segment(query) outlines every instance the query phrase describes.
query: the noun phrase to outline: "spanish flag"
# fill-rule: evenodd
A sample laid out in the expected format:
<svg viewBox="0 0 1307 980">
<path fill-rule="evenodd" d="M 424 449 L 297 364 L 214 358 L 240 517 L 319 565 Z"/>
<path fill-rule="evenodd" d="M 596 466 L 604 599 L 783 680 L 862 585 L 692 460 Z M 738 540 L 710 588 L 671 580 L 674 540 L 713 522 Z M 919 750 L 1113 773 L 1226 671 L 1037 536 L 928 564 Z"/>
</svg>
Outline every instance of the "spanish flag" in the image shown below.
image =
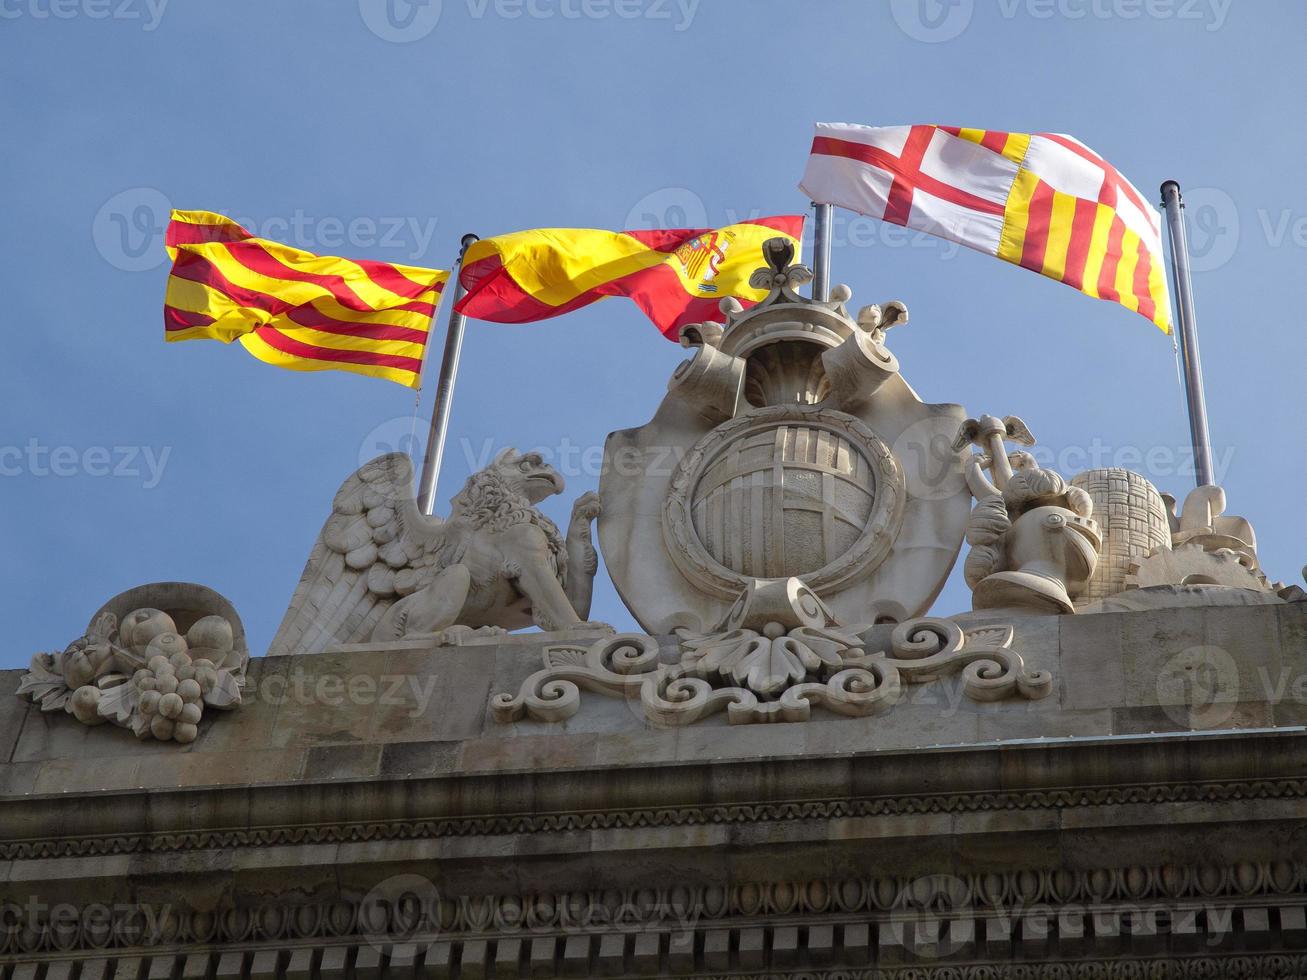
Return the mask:
<svg viewBox="0 0 1307 980">
<path fill-rule="evenodd" d="M 251 355 L 270 364 L 301 371 L 337 369 L 390 380 L 417 389 L 434 312 L 450 272 L 317 255 L 254 236 L 225 216 L 205 211 L 173 211 L 165 242 L 174 264 L 167 285 L 164 314 L 166 340 L 213 339 L 228 343 L 236 339 Z"/>
<path fill-rule="evenodd" d="M 801 187 L 815 202 L 832 204 L 957 242 L 1076 288 L 1089 296 L 1117 303 L 1145 317 L 1166 333 L 1171 329 L 1169 298 L 1163 271 L 1160 214 L 1112 164 L 1073 136 L 1050 133 L 1030 134 L 935 125 L 881 127 L 819 122 Z"/>
<path fill-rule="evenodd" d="M 749 286 L 749 276 L 764 263 L 761 245 L 770 238 L 789 237 L 798 253 L 804 216 L 769 216 L 714 229 L 637 230 L 618 232 L 593 229 L 552 228 L 528 230 L 473 242 L 464 257 L 460 281 L 467 293 L 456 309 L 473 318 L 504 323 L 521 323 L 546 319 L 590 304 L 608 295 L 632 298 L 664 335 L 675 342 L 683 325 L 720 319 L 719 302 L 724 297 L 737 297 L 747 308 L 765 297 L 768 291 Z"/>
</svg>

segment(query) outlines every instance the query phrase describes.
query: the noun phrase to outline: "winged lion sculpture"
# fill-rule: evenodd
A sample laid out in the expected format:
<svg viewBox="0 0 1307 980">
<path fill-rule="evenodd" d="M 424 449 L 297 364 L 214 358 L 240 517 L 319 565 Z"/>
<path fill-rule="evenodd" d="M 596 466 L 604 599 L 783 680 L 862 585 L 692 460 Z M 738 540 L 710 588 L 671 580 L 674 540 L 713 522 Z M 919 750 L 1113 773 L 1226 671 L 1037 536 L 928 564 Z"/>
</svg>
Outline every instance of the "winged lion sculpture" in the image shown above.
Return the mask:
<svg viewBox="0 0 1307 980">
<path fill-rule="evenodd" d="M 473 474 L 453 501 L 447 520 L 421 514 L 413 490 L 413 467 L 407 455 L 393 452 L 366 463 L 342 484 L 268 655 L 315 653 L 331 645 L 377 641 L 440 633 L 457 627 L 499 632 L 535 625 L 548 631 L 587 623 L 598 557 L 592 544 L 592 523 L 601 510 L 597 495 L 590 491 L 576 500 L 565 535 L 535 505 L 565 488 L 563 478 L 536 453 L 505 449 L 483 470 Z"/>
</svg>

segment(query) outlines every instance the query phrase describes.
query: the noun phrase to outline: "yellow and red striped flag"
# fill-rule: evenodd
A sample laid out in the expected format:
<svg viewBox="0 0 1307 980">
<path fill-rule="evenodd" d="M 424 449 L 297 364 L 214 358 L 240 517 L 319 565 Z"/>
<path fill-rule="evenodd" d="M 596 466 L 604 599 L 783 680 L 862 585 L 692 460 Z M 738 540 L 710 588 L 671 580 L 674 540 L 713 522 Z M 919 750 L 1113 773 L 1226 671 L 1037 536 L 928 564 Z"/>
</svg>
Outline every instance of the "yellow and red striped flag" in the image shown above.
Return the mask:
<svg viewBox="0 0 1307 980">
<path fill-rule="evenodd" d="M 1111 164 L 1073 137 L 1051 133 L 1027 134 L 930 125 L 883 127 L 819 123 L 801 188 L 815 202 L 832 204 L 954 241 L 1063 282 L 1091 296 L 1118 303 L 1144 316 L 1169 334 L 1172 318 L 1164 275 L 1159 214 Z"/>
<path fill-rule="evenodd" d="M 167 285 L 164 314 L 166 340 L 214 339 L 229 343 L 235 339 L 254 357 L 276 366 L 305 371 L 336 369 L 382 378 L 417 389 L 434 313 L 449 272 L 372 261 L 320 256 L 252 235 L 223 215 L 201 211 L 173 211 L 165 242 L 174 264 Z"/>
<path fill-rule="evenodd" d="M 724 297 L 737 297 L 746 307 L 764 299 L 768 291 L 749 286 L 749 276 L 764 264 L 761 248 L 766 239 L 788 237 L 798 253 L 804 216 L 765 217 L 713 229 L 634 230 L 619 232 L 594 229 L 547 228 L 524 231 L 481 240 L 471 245 L 465 255 L 460 280 L 468 292 L 456 308 L 470 317 L 497 322 L 520 323 L 549 318 L 590 304 L 607 296 L 625 296 L 633 299 L 666 337 L 676 341 L 682 325 L 720 319 L 719 302 Z"/>
</svg>

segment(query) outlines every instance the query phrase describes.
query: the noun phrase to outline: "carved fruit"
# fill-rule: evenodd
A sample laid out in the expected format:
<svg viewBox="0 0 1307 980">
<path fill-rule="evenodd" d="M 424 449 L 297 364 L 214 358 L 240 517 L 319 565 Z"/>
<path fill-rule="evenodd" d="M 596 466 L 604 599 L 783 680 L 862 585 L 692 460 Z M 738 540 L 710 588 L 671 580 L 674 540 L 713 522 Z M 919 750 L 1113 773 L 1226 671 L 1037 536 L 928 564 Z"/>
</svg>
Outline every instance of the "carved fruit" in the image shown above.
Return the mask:
<svg viewBox="0 0 1307 980">
<path fill-rule="evenodd" d="M 197 620 L 187 632 L 186 639 L 189 647 L 200 647 L 228 651 L 234 647 L 234 636 L 231 624 L 222 616 L 210 615 Z"/>
<path fill-rule="evenodd" d="M 73 715 L 83 724 L 94 725 L 102 723 L 106 720 L 98 715 L 98 706 L 101 694 L 100 689 L 92 685 L 86 685 L 78 688 L 73 694 L 70 702 Z"/>
<path fill-rule="evenodd" d="M 155 675 L 165 671 L 170 666 L 167 657 L 162 655 L 157 655 L 149 658 L 147 662 L 147 670 Z"/>
<path fill-rule="evenodd" d="M 217 648 L 191 646 L 189 653 L 193 659 L 192 666 L 198 665 L 202 660 L 216 667 L 225 665 L 229 658 L 233 661 L 237 659 L 234 651 L 230 650 L 225 651 Z"/>
<path fill-rule="evenodd" d="M 195 679 L 183 679 L 179 681 L 176 693 L 184 702 L 194 702 L 200 699 L 202 692 L 200 684 Z"/>
<path fill-rule="evenodd" d="M 139 707 L 142 713 L 148 715 L 157 714 L 159 703 L 162 696 L 157 690 L 150 689 L 143 692 L 140 697 L 139 702 Z"/>
<path fill-rule="evenodd" d="M 202 706 L 198 703 L 188 703 L 183 706 L 182 711 L 177 720 L 179 724 L 197 724 L 202 716 Z"/>
<path fill-rule="evenodd" d="M 193 665 L 194 675 L 193 679 L 200 685 L 202 693 L 208 693 L 213 687 L 217 680 L 217 671 L 212 661 L 206 660 L 196 660 Z"/>
<path fill-rule="evenodd" d="M 175 728 L 174 722 L 160 715 L 155 715 L 150 722 L 150 730 L 152 735 L 157 739 L 163 741 L 169 740 L 173 735 Z"/>
<path fill-rule="evenodd" d="M 119 628 L 119 643 L 132 649 L 145 647 L 157 636 L 164 633 L 176 633 L 176 624 L 168 614 L 156 609 L 142 608 L 129 613 L 123 620 Z"/>
<path fill-rule="evenodd" d="M 177 679 L 173 674 L 165 673 L 156 676 L 156 690 L 163 694 L 170 694 L 176 691 L 179 683 Z"/>
<path fill-rule="evenodd" d="M 197 736 L 198 732 L 197 726 L 193 723 L 179 722 L 175 725 L 172 737 L 179 743 L 189 743 L 194 741 Z"/>
<path fill-rule="evenodd" d="M 158 714 L 167 719 L 174 720 L 180 717 L 184 704 L 182 697 L 175 692 L 162 695 L 158 705 Z"/>
<path fill-rule="evenodd" d="M 65 680 L 70 687 L 78 688 L 88 684 L 94 679 L 95 671 L 95 666 L 84 650 L 78 650 L 66 659 L 64 670 Z"/>
<path fill-rule="evenodd" d="M 155 656 L 163 655 L 171 662 L 177 654 L 185 654 L 188 648 L 185 639 L 175 632 L 165 632 L 157 635 L 146 645 L 145 654 L 147 661 L 152 661 Z"/>
</svg>

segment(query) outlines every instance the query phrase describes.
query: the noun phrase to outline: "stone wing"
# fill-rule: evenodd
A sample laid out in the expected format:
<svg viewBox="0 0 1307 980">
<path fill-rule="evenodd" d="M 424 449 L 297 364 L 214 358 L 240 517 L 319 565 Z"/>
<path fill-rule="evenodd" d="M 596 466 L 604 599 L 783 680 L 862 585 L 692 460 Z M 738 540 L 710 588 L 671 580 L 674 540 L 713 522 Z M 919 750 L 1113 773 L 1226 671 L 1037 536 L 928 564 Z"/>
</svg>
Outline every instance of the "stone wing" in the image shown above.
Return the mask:
<svg viewBox="0 0 1307 980">
<path fill-rule="evenodd" d="M 393 452 L 368 462 L 344 482 L 333 501 L 333 510 L 316 541 L 288 609 L 268 651 L 269 656 L 317 653 L 332 645 L 368 642 L 376 625 L 393 602 L 425 585 L 434 571 L 433 563 L 445 531 L 442 520 L 421 514 L 413 492 L 413 468 L 408 455 Z"/>
</svg>

